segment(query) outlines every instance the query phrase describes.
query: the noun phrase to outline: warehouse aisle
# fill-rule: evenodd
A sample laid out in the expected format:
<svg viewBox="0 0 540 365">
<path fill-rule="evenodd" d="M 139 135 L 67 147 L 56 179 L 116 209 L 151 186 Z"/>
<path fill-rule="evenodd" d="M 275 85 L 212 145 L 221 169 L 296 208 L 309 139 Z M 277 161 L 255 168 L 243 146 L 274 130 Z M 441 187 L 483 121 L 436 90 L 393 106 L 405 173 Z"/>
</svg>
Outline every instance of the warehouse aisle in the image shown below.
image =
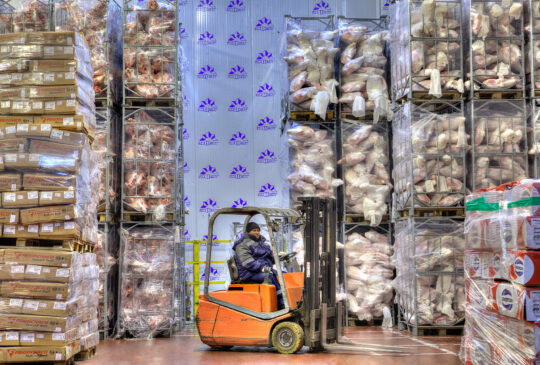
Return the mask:
<svg viewBox="0 0 540 365">
<path fill-rule="evenodd" d="M 363 365 L 386 365 L 399 364 L 430 365 L 456 365 L 460 364 L 458 356 L 460 341 L 460 336 L 428 337 L 414 337 L 396 330 L 385 330 L 375 327 L 357 327 L 347 329 L 346 336 L 357 342 L 405 346 L 410 349 L 411 355 L 406 357 L 368 357 L 350 353 L 316 354 L 303 352 L 295 355 L 282 355 L 273 350 L 264 348 L 254 349 L 243 347 L 239 347 L 227 352 L 213 351 L 199 341 L 195 331 L 191 329 L 186 329 L 171 339 L 155 339 L 150 341 L 132 340 L 104 341 L 100 343 L 97 356 L 90 360 L 84 362 L 84 365 L 98 365 L 111 364 L 120 365 L 143 364 L 161 365 L 180 364 L 255 364 L 259 365 L 270 364 L 358 364 L 360 360 Z"/>
</svg>

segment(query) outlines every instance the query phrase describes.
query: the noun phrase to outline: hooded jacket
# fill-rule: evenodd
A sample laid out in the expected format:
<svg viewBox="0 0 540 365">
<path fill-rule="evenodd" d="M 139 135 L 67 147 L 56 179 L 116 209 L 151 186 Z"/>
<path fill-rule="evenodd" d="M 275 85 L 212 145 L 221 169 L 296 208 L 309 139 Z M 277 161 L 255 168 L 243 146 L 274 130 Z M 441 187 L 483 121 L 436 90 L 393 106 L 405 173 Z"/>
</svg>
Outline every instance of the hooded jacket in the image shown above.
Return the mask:
<svg viewBox="0 0 540 365">
<path fill-rule="evenodd" d="M 261 272 L 262 268 L 266 266 L 272 267 L 274 263 L 274 259 L 270 245 L 265 244 L 266 239 L 261 235 L 258 241 L 253 235 L 244 234 L 244 236 L 235 242 L 233 246 L 233 249 L 235 253 L 235 258 L 237 263 L 239 276 L 244 280 L 249 280 L 249 277 L 253 274 Z"/>
</svg>

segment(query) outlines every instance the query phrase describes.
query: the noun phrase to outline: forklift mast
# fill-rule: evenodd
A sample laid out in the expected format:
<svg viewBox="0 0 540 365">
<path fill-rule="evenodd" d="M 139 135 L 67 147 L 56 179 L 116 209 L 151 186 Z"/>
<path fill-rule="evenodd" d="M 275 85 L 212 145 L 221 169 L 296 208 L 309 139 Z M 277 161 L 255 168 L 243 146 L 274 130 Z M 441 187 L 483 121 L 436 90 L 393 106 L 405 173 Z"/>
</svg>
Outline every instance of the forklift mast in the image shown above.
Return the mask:
<svg viewBox="0 0 540 365">
<path fill-rule="evenodd" d="M 304 217 L 305 227 L 304 237 L 305 255 L 303 300 L 302 314 L 301 313 L 305 336 L 305 344 L 313 349 L 323 349 L 325 345 L 335 343 L 344 332 L 344 314 L 343 303 L 336 301 L 336 264 L 337 258 L 336 241 L 337 237 L 336 226 L 336 200 L 330 198 L 302 197 L 298 199 L 303 205 L 299 208 Z"/>
</svg>

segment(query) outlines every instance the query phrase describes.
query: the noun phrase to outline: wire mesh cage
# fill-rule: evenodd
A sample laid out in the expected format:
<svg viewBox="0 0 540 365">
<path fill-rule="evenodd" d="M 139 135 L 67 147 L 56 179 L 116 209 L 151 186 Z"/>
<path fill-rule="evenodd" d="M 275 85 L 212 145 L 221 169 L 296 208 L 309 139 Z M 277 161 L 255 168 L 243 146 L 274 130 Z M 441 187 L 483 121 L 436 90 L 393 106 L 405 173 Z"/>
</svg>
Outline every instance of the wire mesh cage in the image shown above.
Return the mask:
<svg viewBox="0 0 540 365">
<path fill-rule="evenodd" d="M 464 93 L 463 48 L 462 4 L 461 0 L 439 0 L 428 2 L 408 0 L 396 2 L 391 9 L 390 36 L 392 91 L 392 100 L 399 100 L 406 97 L 409 99 L 423 97 L 430 94 L 434 98 L 442 95 L 459 94 Z"/>
<path fill-rule="evenodd" d="M 31 32 L 48 31 L 53 29 L 52 25 L 53 21 L 52 17 L 53 5 L 53 0 L 2 0 L 0 3 L 0 33 Z"/>
<path fill-rule="evenodd" d="M 408 218 L 397 221 L 395 225 L 395 242 L 394 246 L 396 267 L 396 278 L 393 283 L 396 293 L 396 299 L 399 309 L 399 325 L 400 329 L 412 328 L 414 333 L 418 334 L 418 329 L 431 326 L 442 327 L 458 325 L 464 317 L 465 298 L 463 264 L 463 254 L 465 247 L 462 222 L 443 218 Z"/>
<path fill-rule="evenodd" d="M 497 186 L 501 184 L 528 177 L 527 130 L 527 117 L 526 100 L 479 100 L 471 101 L 468 105 L 468 111 L 472 142 L 471 157 L 471 173 L 469 179 L 469 186 L 472 191 L 479 189 Z"/>
<path fill-rule="evenodd" d="M 528 80 L 530 93 L 531 98 L 540 96 L 540 1 L 536 0 L 527 0 L 524 4 L 526 10 L 525 13 L 525 31 L 527 43 L 527 51 L 529 52 L 528 59 L 530 67 L 530 76 Z"/>
<path fill-rule="evenodd" d="M 530 167 L 529 174 L 531 177 L 538 178 L 540 175 L 540 100 L 536 99 L 531 99 L 530 102 L 529 132 L 528 138 L 529 144 Z"/>
<path fill-rule="evenodd" d="M 466 188 L 466 156 L 470 138 L 466 131 L 465 115 L 462 102 L 451 102 L 430 101 L 416 104 L 412 102 L 405 103 L 395 112 L 392 125 L 393 129 L 393 158 L 394 199 L 397 211 L 418 207 L 441 208 L 464 206 L 464 198 L 467 193 Z"/>
<path fill-rule="evenodd" d="M 467 53 L 468 57 L 467 72 L 471 76 L 468 85 L 470 92 L 470 97 L 482 97 L 484 92 L 507 92 L 512 91 L 521 97 L 525 96 L 526 81 L 524 27 L 524 20 L 523 1 L 516 1 L 510 2 L 502 0 L 493 1 L 477 0 L 464 0 L 464 13 L 466 29 L 468 36 Z"/>
</svg>

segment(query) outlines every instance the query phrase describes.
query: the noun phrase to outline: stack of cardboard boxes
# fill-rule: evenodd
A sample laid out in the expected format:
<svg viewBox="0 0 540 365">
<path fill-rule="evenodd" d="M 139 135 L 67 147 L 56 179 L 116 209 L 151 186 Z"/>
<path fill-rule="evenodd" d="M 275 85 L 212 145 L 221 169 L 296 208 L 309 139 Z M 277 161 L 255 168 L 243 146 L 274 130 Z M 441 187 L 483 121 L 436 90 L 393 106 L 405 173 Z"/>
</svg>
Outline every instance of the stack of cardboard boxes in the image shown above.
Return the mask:
<svg viewBox="0 0 540 365">
<path fill-rule="evenodd" d="M 99 178 L 98 158 L 90 146 L 95 125 L 95 111 L 90 52 L 82 36 L 77 33 L 36 32 L 0 35 L 0 115 L 0 144 L 0 233 L 0 342 L 0 362 L 25 361 L 63 361 L 82 351 L 90 349 L 99 342 L 97 311 L 98 301 L 98 268 L 92 247 L 97 241 L 97 213 Z"/>
</svg>

